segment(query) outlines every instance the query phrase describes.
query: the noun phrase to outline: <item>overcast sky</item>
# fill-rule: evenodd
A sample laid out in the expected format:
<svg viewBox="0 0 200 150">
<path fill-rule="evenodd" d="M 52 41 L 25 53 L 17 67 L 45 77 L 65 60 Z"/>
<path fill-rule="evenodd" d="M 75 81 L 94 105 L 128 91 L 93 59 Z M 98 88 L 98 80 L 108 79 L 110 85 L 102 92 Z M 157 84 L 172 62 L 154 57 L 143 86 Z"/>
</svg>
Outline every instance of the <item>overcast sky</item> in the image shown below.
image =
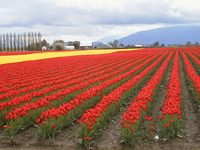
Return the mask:
<svg viewBox="0 0 200 150">
<path fill-rule="evenodd" d="M 200 24 L 200 9 L 199 0 L 16 0 L 18 1 L 10 0 L 0 0 L 0 34 L 5 33 L 41 32 L 44 38 L 50 43 L 57 39 L 57 40 L 61 39 L 65 41 L 81 40 L 81 45 L 91 45 L 91 42 L 107 36 L 114 36 L 117 38 L 123 37 L 136 32 L 161 27 L 177 25 Z"/>
</svg>

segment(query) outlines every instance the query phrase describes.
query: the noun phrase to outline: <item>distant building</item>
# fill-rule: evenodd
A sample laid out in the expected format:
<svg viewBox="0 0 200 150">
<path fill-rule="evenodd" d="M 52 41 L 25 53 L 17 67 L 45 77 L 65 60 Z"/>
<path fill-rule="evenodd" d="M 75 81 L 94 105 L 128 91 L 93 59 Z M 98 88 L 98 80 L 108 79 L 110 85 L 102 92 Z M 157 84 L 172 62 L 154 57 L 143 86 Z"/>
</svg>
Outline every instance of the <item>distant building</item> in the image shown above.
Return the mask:
<svg viewBox="0 0 200 150">
<path fill-rule="evenodd" d="M 66 44 L 64 45 L 69 46 L 74 46 L 74 49 L 80 49 L 80 41 L 69 41 L 64 43 Z"/>
<path fill-rule="evenodd" d="M 137 45 L 134 46 L 136 47 L 143 47 L 143 45 L 141 45 L 137 44 Z"/>
<path fill-rule="evenodd" d="M 73 46 L 65 46 L 65 49 L 68 50 L 74 50 L 76 48 Z"/>
<path fill-rule="evenodd" d="M 106 44 L 99 42 L 93 42 L 92 45 L 93 49 L 105 49 L 112 48 L 112 46 L 108 44 Z"/>
<path fill-rule="evenodd" d="M 80 46 L 80 49 L 84 49 L 82 50 L 87 49 L 93 49 L 93 46 Z"/>
<path fill-rule="evenodd" d="M 69 46 L 73 46 L 73 41 L 69 41 L 64 43 L 66 44 L 64 45 Z"/>
<path fill-rule="evenodd" d="M 42 47 L 42 51 L 44 51 L 48 49 L 46 48 L 48 47 L 44 46 Z"/>
</svg>

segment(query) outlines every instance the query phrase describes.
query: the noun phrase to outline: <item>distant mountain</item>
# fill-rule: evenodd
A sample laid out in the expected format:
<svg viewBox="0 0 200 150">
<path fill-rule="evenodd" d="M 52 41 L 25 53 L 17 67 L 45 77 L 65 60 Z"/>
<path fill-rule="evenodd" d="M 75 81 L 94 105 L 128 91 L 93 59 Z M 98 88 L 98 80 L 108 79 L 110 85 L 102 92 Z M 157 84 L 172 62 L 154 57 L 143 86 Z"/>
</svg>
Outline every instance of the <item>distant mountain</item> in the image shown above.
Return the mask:
<svg viewBox="0 0 200 150">
<path fill-rule="evenodd" d="M 157 41 L 161 44 L 169 45 L 170 44 L 184 44 L 189 41 L 192 43 L 196 43 L 196 42 L 200 43 L 200 26 L 195 26 L 189 25 L 191 26 L 180 26 L 166 27 L 149 30 L 145 31 L 141 31 L 130 35 L 120 39 L 118 41 L 119 45 L 121 43 L 125 45 L 133 45 L 140 44 L 147 45 L 151 45 L 156 41 Z"/>
</svg>

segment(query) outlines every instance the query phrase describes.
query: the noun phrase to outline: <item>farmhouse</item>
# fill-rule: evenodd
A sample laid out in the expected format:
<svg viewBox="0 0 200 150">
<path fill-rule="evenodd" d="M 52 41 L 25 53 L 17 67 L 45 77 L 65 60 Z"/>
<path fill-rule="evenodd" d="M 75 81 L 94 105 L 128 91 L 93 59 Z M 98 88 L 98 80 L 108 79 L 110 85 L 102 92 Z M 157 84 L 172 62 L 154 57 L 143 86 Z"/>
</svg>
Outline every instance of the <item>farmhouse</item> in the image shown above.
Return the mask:
<svg viewBox="0 0 200 150">
<path fill-rule="evenodd" d="M 74 50 L 76 48 L 73 46 L 65 46 L 65 49 L 68 50 Z"/>
<path fill-rule="evenodd" d="M 80 49 L 93 49 L 93 46 L 80 46 Z"/>
</svg>

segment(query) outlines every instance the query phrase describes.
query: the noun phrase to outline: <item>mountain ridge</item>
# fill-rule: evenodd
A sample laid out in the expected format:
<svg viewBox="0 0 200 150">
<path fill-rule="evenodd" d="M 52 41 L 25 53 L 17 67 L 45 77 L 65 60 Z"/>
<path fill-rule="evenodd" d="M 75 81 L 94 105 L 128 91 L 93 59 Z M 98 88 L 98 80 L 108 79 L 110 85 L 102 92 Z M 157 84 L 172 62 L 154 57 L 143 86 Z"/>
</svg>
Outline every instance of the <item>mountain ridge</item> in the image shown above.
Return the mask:
<svg viewBox="0 0 200 150">
<path fill-rule="evenodd" d="M 200 42 L 200 25 L 189 25 L 187 26 L 179 26 L 165 27 L 148 30 L 144 31 L 140 31 L 136 33 L 132 34 L 129 35 L 120 39 L 118 39 L 118 44 L 129 45 L 134 45 L 138 44 L 147 45 L 151 45 L 155 42 L 157 41 L 161 44 L 169 45 L 172 44 L 184 44 L 189 41 L 192 43 L 198 42 L 199 44 Z"/>
</svg>

